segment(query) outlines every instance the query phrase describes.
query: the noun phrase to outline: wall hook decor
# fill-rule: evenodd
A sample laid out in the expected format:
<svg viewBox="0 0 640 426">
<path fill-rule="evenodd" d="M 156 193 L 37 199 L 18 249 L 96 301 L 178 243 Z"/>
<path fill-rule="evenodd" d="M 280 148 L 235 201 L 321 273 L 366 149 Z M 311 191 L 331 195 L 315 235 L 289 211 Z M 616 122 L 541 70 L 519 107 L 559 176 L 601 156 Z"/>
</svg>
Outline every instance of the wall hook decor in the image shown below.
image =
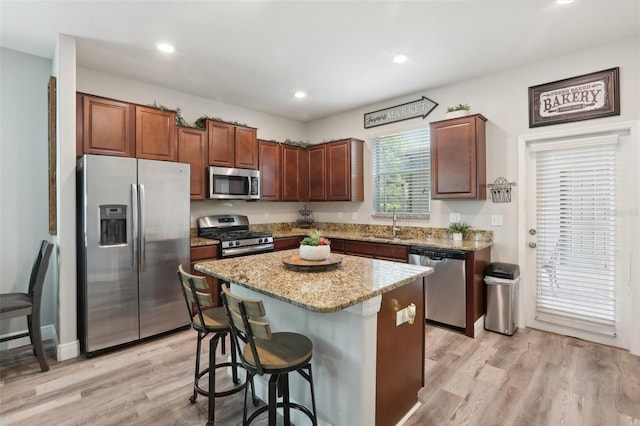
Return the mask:
<svg viewBox="0 0 640 426">
<path fill-rule="evenodd" d="M 498 177 L 493 184 L 487 184 L 487 186 L 491 191 L 493 203 L 504 203 L 511 202 L 511 187 L 516 186 L 516 182 L 508 182 L 504 177 Z"/>
</svg>

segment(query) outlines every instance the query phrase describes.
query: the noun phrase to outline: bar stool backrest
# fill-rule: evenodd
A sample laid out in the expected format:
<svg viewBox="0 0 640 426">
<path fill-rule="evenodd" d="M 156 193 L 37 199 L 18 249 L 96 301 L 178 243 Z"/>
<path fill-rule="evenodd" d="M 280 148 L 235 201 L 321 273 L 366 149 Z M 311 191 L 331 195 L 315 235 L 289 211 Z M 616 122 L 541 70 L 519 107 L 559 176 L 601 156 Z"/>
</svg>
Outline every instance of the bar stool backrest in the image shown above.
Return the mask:
<svg viewBox="0 0 640 426">
<path fill-rule="evenodd" d="M 267 340 L 271 339 L 272 333 L 268 322 L 261 321 L 254 319 L 266 316 L 265 308 L 262 300 L 245 298 L 232 294 L 228 287 L 223 287 L 222 299 L 227 310 L 233 338 L 235 339 L 238 347 L 240 347 L 240 341 L 249 345 L 255 364 L 245 358 L 243 351 L 239 351 L 243 366 L 247 369 L 254 370 L 258 375 L 263 375 L 264 371 L 259 356 L 256 346 L 255 339 L 262 339 Z"/>
<path fill-rule="evenodd" d="M 202 311 L 205 310 L 202 308 L 214 306 L 214 302 L 210 292 L 209 285 L 205 277 L 190 274 L 184 271 L 182 265 L 178 265 L 178 277 L 181 285 L 190 319 L 192 317 L 192 326 L 194 321 L 193 309 L 195 308 L 196 314 L 200 322 L 199 323 L 204 327 L 205 322 Z"/>
</svg>

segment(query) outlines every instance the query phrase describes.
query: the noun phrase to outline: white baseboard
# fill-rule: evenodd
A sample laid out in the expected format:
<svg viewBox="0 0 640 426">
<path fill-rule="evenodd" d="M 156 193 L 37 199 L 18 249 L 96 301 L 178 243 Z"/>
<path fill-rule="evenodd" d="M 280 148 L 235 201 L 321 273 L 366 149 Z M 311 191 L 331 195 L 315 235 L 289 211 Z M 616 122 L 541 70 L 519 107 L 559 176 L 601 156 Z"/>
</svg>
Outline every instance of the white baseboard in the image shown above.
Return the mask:
<svg viewBox="0 0 640 426">
<path fill-rule="evenodd" d="M 474 336 L 478 336 L 479 334 L 480 333 L 484 331 L 484 327 L 485 315 L 482 315 L 479 319 L 475 321 L 474 326 Z"/>
<path fill-rule="evenodd" d="M 56 357 L 58 361 L 62 361 L 78 357 L 80 355 L 80 351 L 79 340 L 75 340 L 75 341 L 64 344 L 59 344 L 55 347 L 57 347 L 57 352 Z"/>
<path fill-rule="evenodd" d="M 400 426 L 404 425 L 415 412 L 419 409 L 422 404 L 418 401 L 405 415 L 396 425 L 396 426 Z"/>
</svg>

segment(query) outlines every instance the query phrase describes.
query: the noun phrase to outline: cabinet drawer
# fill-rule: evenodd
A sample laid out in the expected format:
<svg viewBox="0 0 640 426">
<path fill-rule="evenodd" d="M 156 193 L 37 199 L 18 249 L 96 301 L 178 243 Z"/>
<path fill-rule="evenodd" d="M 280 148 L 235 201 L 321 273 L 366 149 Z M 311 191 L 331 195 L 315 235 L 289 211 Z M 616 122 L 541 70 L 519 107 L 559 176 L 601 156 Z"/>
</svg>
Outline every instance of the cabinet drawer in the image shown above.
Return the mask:
<svg viewBox="0 0 640 426">
<path fill-rule="evenodd" d="M 191 248 L 191 260 L 192 262 L 211 259 L 218 259 L 218 245 L 210 245 L 208 246 L 200 246 Z"/>
<path fill-rule="evenodd" d="M 399 245 L 353 241 L 346 241 L 346 250 L 347 254 L 361 255 L 363 256 L 389 260 L 399 260 L 403 262 L 407 262 L 408 256 L 408 248 L 405 246 Z"/>
</svg>

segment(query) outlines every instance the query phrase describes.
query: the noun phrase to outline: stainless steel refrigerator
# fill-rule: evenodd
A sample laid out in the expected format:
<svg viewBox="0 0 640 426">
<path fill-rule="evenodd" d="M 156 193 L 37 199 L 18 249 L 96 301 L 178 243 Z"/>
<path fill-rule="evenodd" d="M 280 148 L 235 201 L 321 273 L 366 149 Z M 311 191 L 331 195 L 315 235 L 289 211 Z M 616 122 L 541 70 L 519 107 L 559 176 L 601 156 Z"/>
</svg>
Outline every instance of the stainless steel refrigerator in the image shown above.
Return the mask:
<svg viewBox="0 0 640 426">
<path fill-rule="evenodd" d="M 190 323 L 176 273 L 179 263 L 188 271 L 190 266 L 190 181 L 188 164 L 96 155 L 84 155 L 78 162 L 78 287 L 79 333 L 82 351 L 89 353 L 145 338 L 184 326 Z"/>
</svg>

